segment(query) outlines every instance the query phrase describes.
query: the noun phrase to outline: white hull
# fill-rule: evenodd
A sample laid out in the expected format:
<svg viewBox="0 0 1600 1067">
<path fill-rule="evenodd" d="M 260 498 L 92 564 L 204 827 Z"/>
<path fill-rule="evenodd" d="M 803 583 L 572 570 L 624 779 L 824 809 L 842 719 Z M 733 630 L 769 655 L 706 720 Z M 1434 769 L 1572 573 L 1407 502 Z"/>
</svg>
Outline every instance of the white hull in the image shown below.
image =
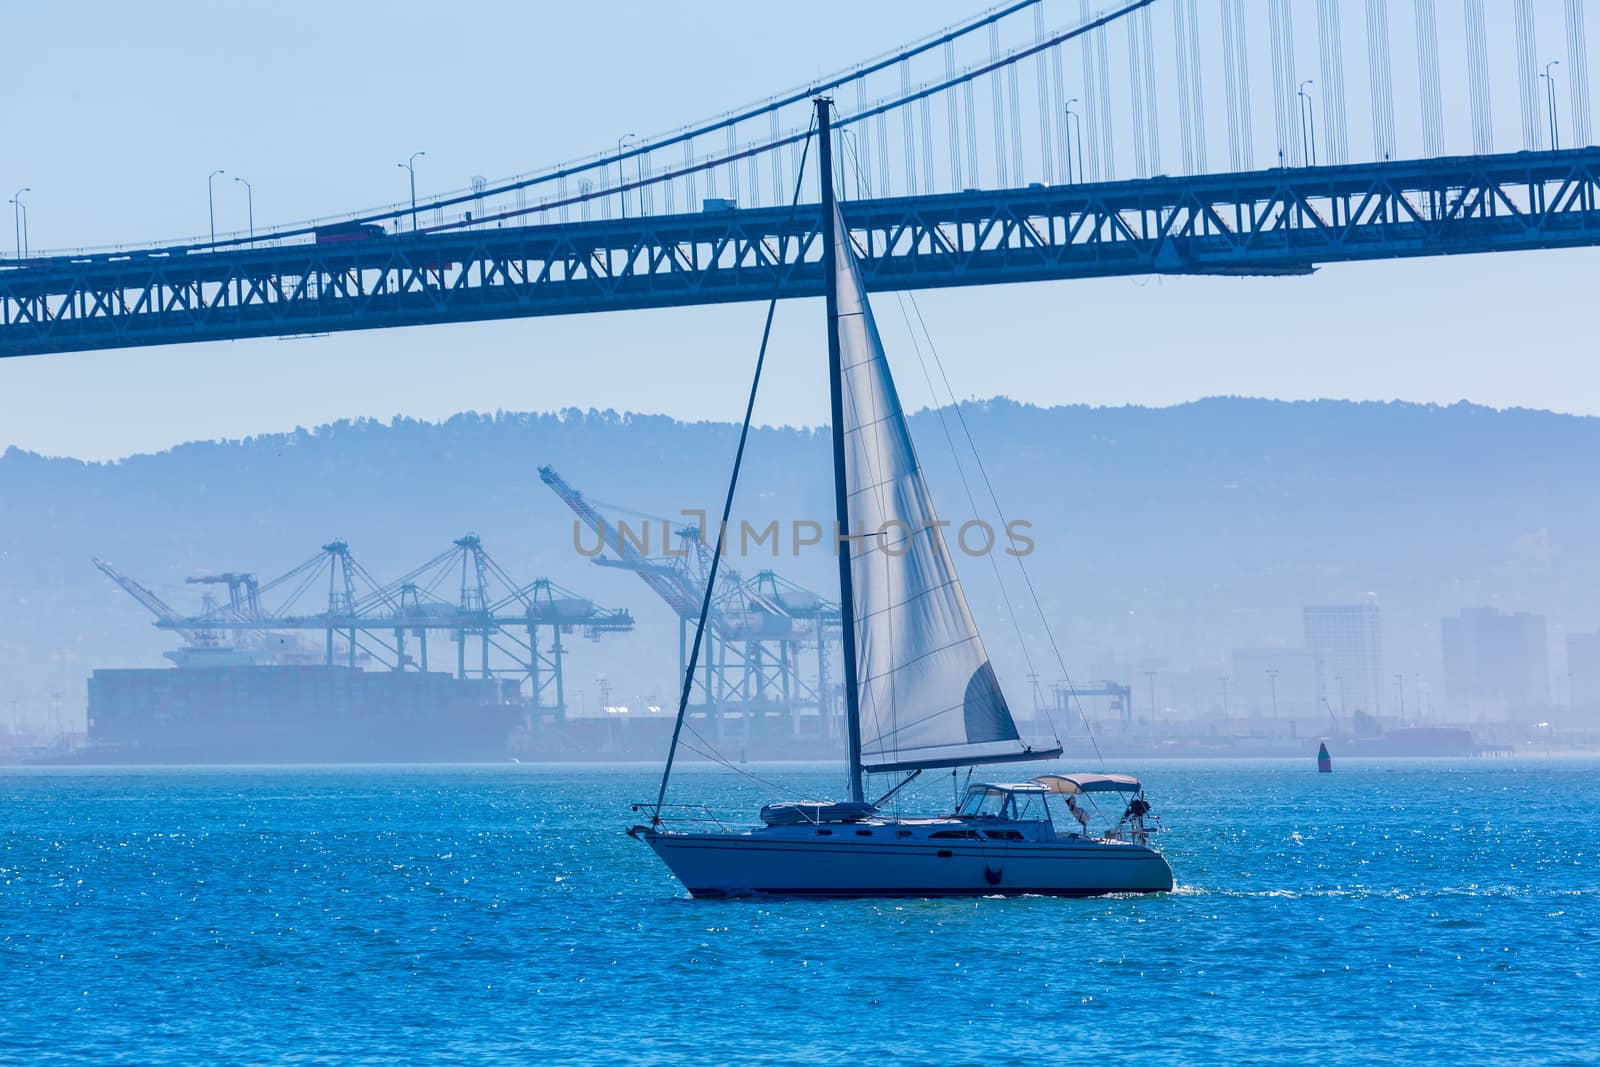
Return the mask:
<svg viewBox="0 0 1600 1067">
<path fill-rule="evenodd" d="M 1174 885 L 1171 869 L 1161 853 L 1145 845 L 1070 836 L 1050 841 L 930 840 L 921 834 L 898 840 L 892 824 L 874 826 L 871 836 L 856 836 L 850 826 L 841 827 L 840 836 L 824 839 L 778 827 L 742 833 L 683 833 L 642 829 L 640 833 L 693 896 L 704 897 L 764 894 L 787 896 L 917 896 L 1031 894 L 1082 896 L 1170 891 Z"/>
</svg>

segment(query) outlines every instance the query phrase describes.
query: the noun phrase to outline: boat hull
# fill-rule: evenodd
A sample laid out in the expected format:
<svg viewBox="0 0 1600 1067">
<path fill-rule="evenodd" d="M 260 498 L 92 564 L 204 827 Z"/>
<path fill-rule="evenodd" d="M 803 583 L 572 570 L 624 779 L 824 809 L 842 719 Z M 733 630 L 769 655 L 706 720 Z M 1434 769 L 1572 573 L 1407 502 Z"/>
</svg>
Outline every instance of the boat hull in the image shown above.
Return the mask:
<svg viewBox="0 0 1600 1067">
<path fill-rule="evenodd" d="M 645 830 L 640 834 L 694 897 L 761 895 L 813 897 L 879 897 L 1041 894 L 1071 896 L 1164 892 L 1173 889 L 1172 870 L 1160 852 L 1140 844 L 1071 837 L 1048 842 L 945 841 L 842 838 L 819 840 L 760 830 L 742 834 L 686 833 Z"/>
</svg>

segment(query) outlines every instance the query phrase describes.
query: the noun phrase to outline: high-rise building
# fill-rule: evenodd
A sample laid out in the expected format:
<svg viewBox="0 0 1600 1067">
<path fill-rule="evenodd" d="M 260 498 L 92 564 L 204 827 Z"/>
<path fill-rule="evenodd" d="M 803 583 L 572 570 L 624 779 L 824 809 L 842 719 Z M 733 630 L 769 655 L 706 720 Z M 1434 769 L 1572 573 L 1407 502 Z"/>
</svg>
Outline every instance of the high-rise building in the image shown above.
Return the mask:
<svg viewBox="0 0 1600 1067">
<path fill-rule="evenodd" d="M 1567 639 L 1567 659 L 1573 709 L 1600 713 L 1600 632 L 1590 634 L 1568 634 Z"/>
<path fill-rule="evenodd" d="M 1473 718 L 1500 717 L 1511 711 L 1548 705 L 1550 698 L 1550 675 L 1545 617 L 1528 613 L 1505 614 L 1492 607 L 1464 608 L 1457 617 L 1441 620 L 1446 698 L 1453 713 Z"/>
<path fill-rule="evenodd" d="M 1374 596 L 1362 604 L 1310 606 L 1303 608 L 1305 645 L 1316 658 L 1317 686 L 1321 699 L 1341 717 L 1359 711 L 1376 716 L 1382 712 L 1384 690 L 1378 604 Z"/>
</svg>

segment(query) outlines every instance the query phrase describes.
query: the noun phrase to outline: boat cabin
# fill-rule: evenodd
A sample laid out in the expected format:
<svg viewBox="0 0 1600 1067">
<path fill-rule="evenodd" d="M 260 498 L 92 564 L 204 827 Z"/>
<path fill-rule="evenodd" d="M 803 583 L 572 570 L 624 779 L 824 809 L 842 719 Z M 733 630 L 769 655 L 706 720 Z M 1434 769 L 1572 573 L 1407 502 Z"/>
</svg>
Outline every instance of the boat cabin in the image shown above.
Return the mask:
<svg viewBox="0 0 1600 1067">
<path fill-rule="evenodd" d="M 969 785 L 952 818 L 964 821 L 1048 824 L 1058 837 L 1082 836 L 1147 843 L 1149 833 L 1159 830 L 1159 824 L 1142 795 L 1142 787 L 1137 779 L 1127 775 L 1101 774 L 1043 775 L 1023 783 L 977 783 Z M 1106 827 L 1101 833 L 1091 833 L 1090 825 L 1097 815 Z M 1059 799 L 1060 803 L 1052 807 L 1051 800 Z"/>
<path fill-rule="evenodd" d="M 1041 784 L 1029 782 L 1025 783 L 986 783 L 969 785 L 954 817 L 962 819 L 995 819 L 1005 821 L 1051 821 L 1046 804 L 1050 791 Z"/>
</svg>

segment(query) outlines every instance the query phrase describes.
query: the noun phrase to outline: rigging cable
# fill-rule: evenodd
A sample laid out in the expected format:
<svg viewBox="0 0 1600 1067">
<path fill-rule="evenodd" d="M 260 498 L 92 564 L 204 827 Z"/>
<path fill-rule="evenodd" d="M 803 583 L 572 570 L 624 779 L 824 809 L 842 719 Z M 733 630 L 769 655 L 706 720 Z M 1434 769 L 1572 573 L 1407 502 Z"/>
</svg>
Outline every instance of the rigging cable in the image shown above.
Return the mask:
<svg viewBox="0 0 1600 1067">
<path fill-rule="evenodd" d="M 723 553 L 727 527 L 750 428 L 760 380 L 768 348 L 778 297 L 776 293 L 769 301 L 752 382 L 718 532 L 716 549 L 712 556 L 704 595 L 686 668 L 677 716 L 652 818 L 652 825 L 658 825 L 675 755 L 686 720 L 695 672 L 715 588 L 717 570 Z M 790 223 L 797 213 L 804 184 L 805 163 L 812 135 L 808 132 L 791 203 Z M 832 174 L 822 174 L 818 180 L 832 181 Z"/>
<path fill-rule="evenodd" d="M 906 293 L 896 293 L 909 336 L 934 403 L 934 408 L 952 455 L 959 478 L 973 514 L 977 514 L 979 509 L 949 427 L 938 392 L 923 356 L 922 349 L 906 306 Z M 1001 575 L 998 562 L 992 550 L 986 553 L 990 561 L 1015 634 L 1031 677 L 1037 677 L 1037 671 L 1013 604 Z M 1044 707 L 1053 738 L 1060 744 L 1060 735 L 1049 709 Z M 1042 707 L 1035 684 L 1035 707 Z M 952 396 L 952 405 L 959 403 Z"/>
<path fill-rule="evenodd" d="M 954 403 L 954 392 L 914 294 L 907 295 L 945 386 L 946 392 L 951 395 L 953 407 L 994 508 L 1002 523 L 1008 523 L 959 403 Z M 1074 686 L 1034 585 L 1022 557 L 1017 555 L 1016 560 L 1043 628 L 1063 676 L 1066 680 L 1073 700 L 1077 703 L 1080 717 L 1098 759 L 1104 764 L 1104 759 L 1081 703 L 1077 699 Z"/>
<path fill-rule="evenodd" d="M 970 507 L 975 516 L 979 510 L 976 501 L 940 403 L 937 389 L 928 370 L 927 364 L 923 357 L 922 348 L 906 308 L 906 301 L 908 294 L 897 292 L 896 295 L 909 336 L 931 395 L 935 401 L 934 410 L 938 417 Z M 1036 670 L 1012 602 L 993 553 L 991 550 L 988 555 L 996 577 L 997 585 L 1005 602 L 1009 616 L 1030 675 L 1036 675 Z M 1045 708 L 1045 715 L 1055 741 L 1060 745 L 1060 735 L 1049 709 Z M 931 335 L 927 334 L 926 324 L 921 327 L 932 351 Z M 891 719 L 895 714 L 895 709 L 892 705 L 890 711 Z M 866 189 L 870 195 L 872 191 L 868 180 Z M 876 717 L 877 709 L 875 704 L 872 711 Z M 920 309 L 917 320 L 921 321 Z M 946 377 L 946 386 L 948 391 L 948 381 Z M 943 377 L 942 364 L 940 370 Z"/>
</svg>

